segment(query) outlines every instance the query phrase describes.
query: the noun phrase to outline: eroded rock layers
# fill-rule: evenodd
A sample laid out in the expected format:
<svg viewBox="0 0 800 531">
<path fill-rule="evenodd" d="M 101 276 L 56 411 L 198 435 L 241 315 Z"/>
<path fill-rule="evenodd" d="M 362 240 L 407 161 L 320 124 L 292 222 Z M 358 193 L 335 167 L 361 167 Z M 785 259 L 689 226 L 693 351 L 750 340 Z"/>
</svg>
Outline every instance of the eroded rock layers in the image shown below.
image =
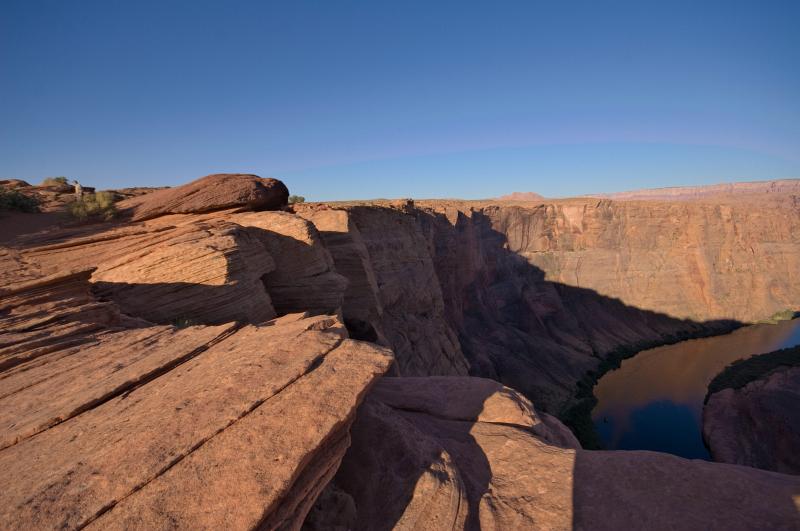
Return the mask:
<svg viewBox="0 0 800 531">
<path fill-rule="evenodd" d="M 0 467 L 4 478 L 0 496 L 0 522 L 8 529 L 126 529 L 297 528 L 337 468 L 349 444 L 349 430 L 357 407 L 374 381 L 391 367 L 391 351 L 373 344 L 351 340 L 337 315 L 346 281 L 331 270 L 332 262 L 310 222 L 283 212 L 265 212 L 255 219 L 228 213 L 220 215 L 163 217 L 143 223 L 78 227 L 36 236 L 3 253 L 5 285 L 0 292 Z M 301 313 L 290 313 L 303 301 Z"/>
<path fill-rule="evenodd" d="M 303 205 L 294 212 L 269 210 L 285 204 L 285 187 L 251 176 L 217 176 L 131 200 L 128 218 L 114 223 L 71 226 L 23 236 L 0 250 L 0 469 L 8 479 L 0 490 L 0 520 L 9 528 L 228 528 L 299 529 L 310 510 L 308 528 L 609 528 L 694 526 L 700 528 L 797 527 L 798 478 L 739 466 L 697 463 L 658 454 L 584 451 L 556 416 L 572 406 L 579 382 L 625 347 L 718 330 L 797 306 L 800 224 L 797 198 L 771 196 L 768 203 L 624 203 L 605 200 L 554 201 L 525 206 L 451 202 Z"/>
<path fill-rule="evenodd" d="M 309 529 L 326 529 L 325 522 L 335 522 L 343 529 L 373 530 L 392 529 L 559 529 L 614 530 L 634 528 L 651 529 L 728 529 L 791 528 L 800 524 L 795 503 L 800 477 L 771 473 L 753 468 L 691 460 L 653 452 L 582 451 L 558 420 L 537 413 L 525 397 L 492 381 L 468 377 L 441 378 L 382 378 L 360 408 L 353 429 L 353 443 L 330 487 L 309 516 Z"/>
<path fill-rule="evenodd" d="M 400 375 L 472 374 L 496 379 L 524 393 L 547 411 L 560 414 L 573 405 L 577 382 L 623 349 L 727 330 L 739 323 L 758 320 L 800 303 L 800 204 L 796 197 L 772 195 L 762 201 L 706 203 L 621 202 L 589 199 L 555 201 L 523 207 L 466 202 L 426 201 L 412 207 L 387 204 L 306 205 L 297 212 L 317 225 L 339 273 L 350 280 L 343 308 L 354 329 L 395 349 Z"/>
</svg>

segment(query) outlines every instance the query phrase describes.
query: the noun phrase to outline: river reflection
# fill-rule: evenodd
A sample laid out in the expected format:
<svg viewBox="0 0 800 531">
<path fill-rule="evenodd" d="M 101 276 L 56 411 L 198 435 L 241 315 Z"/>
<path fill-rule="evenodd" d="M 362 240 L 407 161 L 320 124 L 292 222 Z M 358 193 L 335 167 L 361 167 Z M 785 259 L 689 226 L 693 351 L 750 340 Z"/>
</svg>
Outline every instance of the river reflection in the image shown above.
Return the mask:
<svg viewBox="0 0 800 531">
<path fill-rule="evenodd" d="M 689 458 L 711 459 L 701 437 L 701 419 L 703 402 L 709 382 L 726 366 L 735 360 L 800 344 L 800 319 L 774 324 L 762 324 L 745 327 L 726 335 L 686 341 L 640 352 L 634 357 L 624 361 L 619 369 L 610 372 L 601 378 L 593 391 L 599 402 L 591 414 L 594 424 L 607 449 L 642 449 L 666 452 Z"/>
</svg>

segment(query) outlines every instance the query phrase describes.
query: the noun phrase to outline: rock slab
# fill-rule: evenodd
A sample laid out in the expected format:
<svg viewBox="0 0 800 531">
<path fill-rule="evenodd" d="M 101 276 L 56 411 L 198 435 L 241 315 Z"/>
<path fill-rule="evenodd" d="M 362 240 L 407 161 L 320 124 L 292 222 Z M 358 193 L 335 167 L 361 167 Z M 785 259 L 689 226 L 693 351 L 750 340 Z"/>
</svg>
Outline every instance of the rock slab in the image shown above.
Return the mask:
<svg viewBox="0 0 800 531">
<path fill-rule="evenodd" d="M 133 220 L 144 220 L 168 214 L 200 213 L 231 208 L 237 208 L 245 210 L 279 210 L 288 204 L 288 188 L 280 180 L 249 174 L 212 174 L 178 187 L 160 190 L 146 195 L 122 201 L 117 206 L 121 211 L 128 212 Z"/>
</svg>

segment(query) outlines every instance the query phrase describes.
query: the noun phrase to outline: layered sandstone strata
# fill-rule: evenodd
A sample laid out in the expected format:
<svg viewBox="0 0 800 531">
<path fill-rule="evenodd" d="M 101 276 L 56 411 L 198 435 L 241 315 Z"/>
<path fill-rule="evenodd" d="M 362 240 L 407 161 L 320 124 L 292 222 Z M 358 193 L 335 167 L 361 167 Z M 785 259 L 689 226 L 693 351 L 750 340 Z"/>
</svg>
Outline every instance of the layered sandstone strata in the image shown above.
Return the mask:
<svg viewBox="0 0 800 531">
<path fill-rule="evenodd" d="M 289 193 L 284 183 L 276 179 L 261 177 L 249 174 L 212 174 L 178 187 L 159 190 L 146 195 L 127 199 L 119 203 L 118 207 L 135 221 L 150 219 L 169 214 L 201 213 L 232 208 L 243 210 L 277 210 L 287 206 Z"/>
<path fill-rule="evenodd" d="M 22 237 L 0 252 L 0 465 L 7 479 L 0 494 L 0 521 L 10 529 L 149 528 L 299 528 L 314 501 L 335 472 L 349 444 L 349 430 L 358 404 L 376 379 L 391 367 L 391 351 L 377 345 L 351 340 L 337 315 L 347 281 L 337 273 L 315 227 L 305 219 L 283 212 L 237 213 L 245 204 L 231 210 L 197 215 L 160 216 L 147 221 L 80 225 Z"/>
<path fill-rule="evenodd" d="M 314 500 L 335 472 L 349 442 L 349 429 L 355 410 L 373 381 L 387 370 L 392 358 L 389 350 L 347 339 L 345 329 L 335 317 L 290 315 L 257 326 L 236 324 L 179 328 L 126 317 L 111 303 L 98 302 L 90 293 L 89 270 L 20 284 L 4 291 L 0 306 L 0 464 L 6 480 L 0 494 L 0 520 L 11 529 L 146 528 L 298 528 Z"/>
<path fill-rule="evenodd" d="M 530 205 L 440 201 L 296 206 L 296 212 L 240 212 L 258 207 L 234 190 L 232 203 L 218 202 L 198 213 L 166 214 L 144 220 L 74 226 L 21 237 L 0 250 L 0 447 L 0 465 L 15 480 L 0 495 L 1 517 L 13 527 L 298 527 L 344 456 L 356 410 L 373 382 L 390 367 L 389 347 L 395 353 L 394 379 L 384 381 L 360 411 L 353 449 L 308 525 L 400 525 L 589 527 L 598 520 L 618 529 L 638 524 L 658 528 L 673 520 L 708 528 L 702 506 L 724 526 L 797 526 L 792 495 L 797 478 L 646 453 L 586 452 L 550 413 L 564 415 L 585 377 L 631 346 L 726 329 L 737 320 L 758 319 L 797 304 L 798 201 L 790 196 L 748 203 L 650 203 L 579 199 Z M 658 503 L 657 485 L 668 485 L 670 494 Z M 491 381 L 464 377 L 467 373 L 490 377 L 523 394 Z M 698 486 L 679 492 L 692 477 Z"/>
<path fill-rule="evenodd" d="M 495 378 L 535 399 L 543 410 L 562 413 L 573 404 L 578 382 L 624 349 L 731 329 L 737 323 L 758 320 L 800 303 L 800 202 L 794 197 L 772 195 L 748 202 L 691 203 L 631 202 L 590 199 L 550 201 L 528 206 L 456 201 L 427 201 L 400 208 L 388 202 L 297 206 L 298 213 L 319 225 L 323 239 L 330 250 L 337 270 L 351 281 L 345 296 L 344 316 L 370 336 L 394 348 L 401 375 L 462 374 L 467 365 L 471 374 Z"/>
</svg>

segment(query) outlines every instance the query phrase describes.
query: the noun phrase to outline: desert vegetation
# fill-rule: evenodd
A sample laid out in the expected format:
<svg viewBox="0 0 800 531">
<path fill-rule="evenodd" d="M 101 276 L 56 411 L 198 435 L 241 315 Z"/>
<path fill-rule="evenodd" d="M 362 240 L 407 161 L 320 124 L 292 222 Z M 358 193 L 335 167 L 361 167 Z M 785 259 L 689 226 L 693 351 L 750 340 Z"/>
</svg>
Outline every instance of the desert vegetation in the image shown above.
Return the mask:
<svg viewBox="0 0 800 531">
<path fill-rule="evenodd" d="M 706 399 L 706 403 L 711 395 L 728 388 L 739 389 L 753 381 L 762 378 L 779 369 L 800 366 L 800 345 L 764 354 L 756 355 L 730 364 L 710 382 Z"/>
<path fill-rule="evenodd" d="M 15 190 L 4 187 L 0 187 L 0 210 L 10 210 L 24 212 L 39 212 L 39 200 L 34 196 L 23 193 L 18 190 Z"/>
<path fill-rule="evenodd" d="M 68 179 L 63 176 L 58 176 L 56 177 L 47 177 L 41 182 L 41 186 L 48 187 L 59 187 L 68 185 Z"/>
<path fill-rule="evenodd" d="M 289 204 L 301 203 L 305 202 L 305 198 L 304 196 L 294 195 L 290 195 L 288 199 Z"/>
<path fill-rule="evenodd" d="M 98 193 L 84 195 L 81 199 L 69 204 L 68 209 L 70 216 L 79 221 L 100 220 L 108 221 L 117 216 L 117 210 L 114 203 L 115 199 L 114 194 L 110 192 L 96 192 Z"/>
</svg>

